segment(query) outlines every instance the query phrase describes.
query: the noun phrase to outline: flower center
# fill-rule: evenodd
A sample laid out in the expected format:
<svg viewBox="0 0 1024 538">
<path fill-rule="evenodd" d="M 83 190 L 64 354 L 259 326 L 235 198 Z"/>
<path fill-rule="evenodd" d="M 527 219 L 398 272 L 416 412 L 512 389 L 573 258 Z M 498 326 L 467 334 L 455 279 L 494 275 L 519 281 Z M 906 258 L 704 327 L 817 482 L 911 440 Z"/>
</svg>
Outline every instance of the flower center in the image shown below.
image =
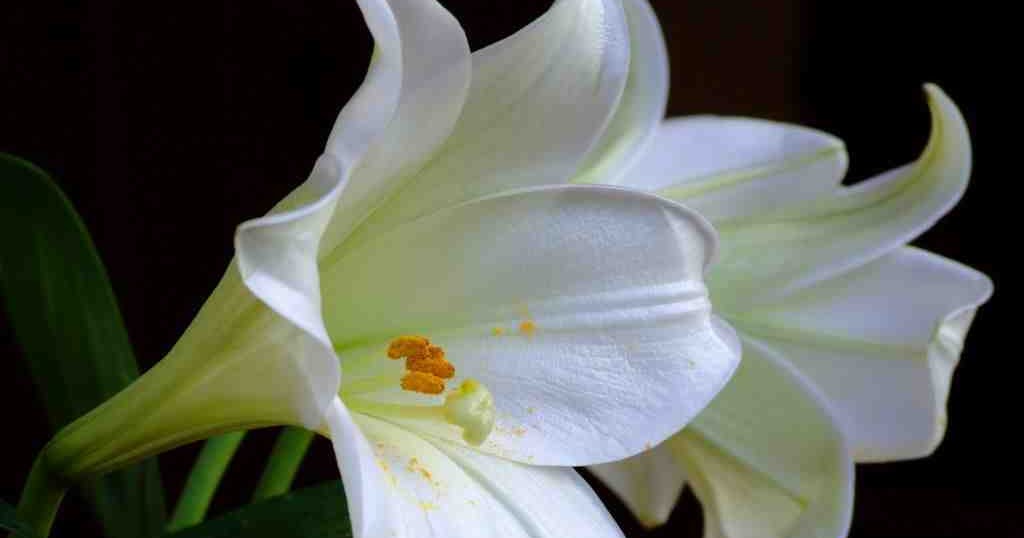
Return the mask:
<svg viewBox="0 0 1024 538">
<path fill-rule="evenodd" d="M 401 336 L 391 342 L 387 351 L 387 356 L 394 360 L 405 358 L 407 373 L 401 378 L 401 386 L 404 390 L 426 394 L 439 394 L 445 390 L 445 380 L 453 377 L 455 372 L 454 366 L 446 360 L 444 351 L 441 347 L 431 344 L 427 338 L 420 336 Z"/>
<path fill-rule="evenodd" d="M 404 391 L 435 397 L 445 392 L 446 382 L 455 376 L 455 368 L 446 358 L 443 348 L 433 344 L 424 336 L 401 336 L 391 341 L 386 352 L 388 358 L 392 360 L 405 359 L 405 371 L 398 380 L 394 374 L 353 380 L 342 391 L 348 405 L 354 410 L 372 415 L 410 419 L 438 420 L 461 428 L 463 438 L 468 444 L 479 445 L 485 441 L 494 427 L 496 414 L 493 397 L 487 388 L 475 379 L 466 379 L 456 388 L 445 394 L 442 405 L 413 405 L 406 403 L 387 403 L 378 399 L 368 399 L 359 395 L 398 385 Z"/>
</svg>

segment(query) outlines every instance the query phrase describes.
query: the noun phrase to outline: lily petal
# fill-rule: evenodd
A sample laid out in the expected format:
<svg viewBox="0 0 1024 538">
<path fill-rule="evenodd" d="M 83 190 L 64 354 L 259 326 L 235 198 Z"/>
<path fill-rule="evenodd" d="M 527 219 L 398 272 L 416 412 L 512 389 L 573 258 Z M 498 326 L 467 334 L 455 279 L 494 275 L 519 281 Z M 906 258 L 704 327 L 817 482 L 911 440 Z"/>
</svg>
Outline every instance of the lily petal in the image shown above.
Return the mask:
<svg viewBox="0 0 1024 538">
<path fill-rule="evenodd" d="M 643 525 L 649 528 L 663 524 L 668 520 L 682 492 L 686 479 L 685 472 L 668 441 L 638 455 L 623 460 L 588 467 L 587 469 L 612 490 Z"/>
<path fill-rule="evenodd" d="M 623 5 L 625 10 L 630 42 L 629 70 L 625 89 L 611 121 L 600 140 L 573 181 L 581 183 L 617 184 L 620 178 L 643 153 L 664 117 L 668 97 L 669 75 L 669 63 L 667 49 L 660 25 L 654 12 L 647 0 L 624 0 Z"/>
<path fill-rule="evenodd" d="M 619 180 L 618 184 L 660 194 L 684 203 L 716 223 L 777 211 L 833 193 L 845 174 L 848 161 L 843 141 L 825 133 L 800 126 L 740 117 L 693 116 L 667 119 L 659 128 L 653 140 L 637 163 Z"/>
<path fill-rule="evenodd" d="M 456 19 L 434 0 L 361 0 L 360 5 L 375 41 L 375 49 L 367 79 L 336 120 L 327 144 L 327 151 L 358 164 L 324 239 L 322 254 L 328 254 L 351 233 L 354 227 L 401 187 L 404 181 L 430 159 L 452 131 L 465 103 L 471 78 L 471 63 L 469 47 L 464 32 Z"/>
<path fill-rule="evenodd" d="M 476 378 L 492 391 L 498 412 L 496 430 L 480 448 L 516 461 L 555 465 L 581 465 L 621 459 L 654 445 L 680 429 L 718 392 L 736 366 L 740 352 L 730 329 L 714 321 L 701 275 L 715 246 L 713 231 L 700 216 L 676 204 L 652 195 L 610 187 L 564 185 L 495 195 L 438 212 L 377 237 L 324 266 L 324 294 L 340 307 L 325 311 L 331 336 L 343 357 L 343 368 L 354 371 L 356 363 L 390 367 L 384 353 L 389 339 L 402 334 L 423 334 L 444 348 L 459 377 Z M 425 421 L 409 421 L 408 425 L 432 434 L 459 438 L 458 429 L 447 430 Z"/>
<path fill-rule="evenodd" d="M 355 234 L 361 239 L 388 230 L 399 224 L 447 206 L 510 189 L 565 182 L 575 172 L 604 129 L 620 99 L 627 78 L 629 55 L 629 39 L 625 16 L 618 0 L 560 0 L 538 19 L 510 37 L 472 54 L 473 76 L 469 95 L 456 125 L 445 145 L 417 173 L 401 179 L 401 186 L 365 220 Z"/>
<path fill-rule="evenodd" d="M 357 413 L 354 418 L 372 445 L 373 454 L 360 453 L 366 473 L 362 475 L 375 481 L 362 483 L 358 495 L 349 492 L 349 499 L 359 498 L 360 502 L 373 504 L 393 517 L 389 524 L 376 527 L 358 526 L 363 530 L 353 533 L 356 538 L 384 536 L 400 538 L 477 538 L 483 536 L 497 536 L 513 538 L 557 538 L 568 536 L 621 538 L 621 532 L 589 486 L 570 468 L 528 466 L 477 453 L 442 441 L 431 442 L 400 427 Z M 345 473 L 345 486 L 350 489 L 351 477 Z M 557 492 L 557 502 L 551 503 L 550 492 Z"/>
<path fill-rule="evenodd" d="M 954 104 L 936 86 L 928 85 L 926 89 L 933 122 L 931 139 L 918 161 L 849 188 L 841 188 L 834 195 L 770 217 L 756 217 L 740 222 L 715 223 L 722 236 L 722 259 L 715 269 L 711 284 L 718 308 L 727 313 L 740 304 L 744 307 L 760 300 L 778 297 L 860 266 L 908 242 L 928 228 L 955 204 L 965 190 L 970 170 L 971 154 L 966 126 Z"/>
<path fill-rule="evenodd" d="M 369 442 L 354 421 L 352 415 L 336 396 L 326 414 L 324 428 L 332 441 L 337 464 L 343 478 L 353 538 L 368 538 L 381 536 L 398 537 L 402 527 L 395 503 L 388 496 L 389 492 L 385 484 L 385 473 L 378 461 Z"/>
<path fill-rule="evenodd" d="M 983 274 L 936 255 L 907 246 L 861 268 L 789 296 L 772 305 L 750 310 L 730 319 L 742 333 L 751 335 L 784 356 L 820 387 L 833 404 L 852 443 L 857 461 L 879 461 L 920 457 L 931 453 L 944 436 L 946 417 L 945 409 L 952 375 L 976 309 L 992 295 L 992 283 Z"/>
<path fill-rule="evenodd" d="M 706 538 L 834 538 L 846 536 L 851 521 L 853 497 L 853 464 L 838 424 L 830 414 L 827 403 L 810 383 L 769 349 L 754 341 L 744 339 L 744 358 L 734 378 L 692 425 L 669 441 L 686 472 L 690 483 L 704 508 Z"/>
</svg>

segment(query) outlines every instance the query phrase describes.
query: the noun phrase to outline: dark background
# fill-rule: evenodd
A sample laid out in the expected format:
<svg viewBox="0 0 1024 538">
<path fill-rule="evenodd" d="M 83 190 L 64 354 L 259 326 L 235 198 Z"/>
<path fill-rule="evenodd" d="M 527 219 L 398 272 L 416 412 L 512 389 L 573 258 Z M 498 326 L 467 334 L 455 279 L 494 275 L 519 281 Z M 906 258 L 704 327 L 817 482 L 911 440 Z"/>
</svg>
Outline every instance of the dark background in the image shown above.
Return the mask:
<svg viewBox="0 0 1024 538">
<path fill-rule="evenodd" d="M 336 114 L 363 77 L 372 46 L 354 3 L 348 1 L 144 4 L 106 0 L 77 6 L 41 2 L 5 4 L 0 15 L 0 150 L 23 156 L 55 175 L 80 211 L 107 266 L 143 368 L 153 364 L 170 347 L 219 278 L 231 254 L 231 237 L 237 223 L 261 214 L 302 179 L 320 151 Z M 981 1 L 944 8 L 935 3 L 830 2 L 729 0 L 716 2 L 653 0 L 669 43 L 672 67 L 670 115 L 704 112 L 751 115 L 805 124 L 835 133 L 848 143 L 853 181 L 914 159 L 927 139 L 928 119 L 920 84 L 937 81 L 961 107 L 972 131 L 975 154 L 974 180 L 963 202 L 916 244 L 976 267 L 996 280 L 997 295 L 978 315 L 952 388 L 948 436 L 934 457 L 919 461 L 859 467 L 853 537 L 1019 537 L 1018 513 L 1024 504 L 1017 476 L 1020 426 L 1019 353 L 1003 343 L 1004 328 L 1021 317 L 1009 309 L 1009 257 L 1019 244 L 1010 188 L 1018 178 L 1009 165 L 1016 139 L 996 124 L 1016 112 L 1014 101 L 995 98 L 996 90 L 1010 83 L 1015 63 L 999 59 L 995 25 L 1002 16 Z M 7 322 L 0 318 L 0 403 L 4 412 L 0 498 L 14 503 L 34 455 L 49 434 Z M 541 13 L 549 2 L 493 2 L 443 1 L 462 21 L 474 50 L 509 34 Z M 246 501 L 274 437 L 272 431 L 251 435 L 232 467 L 213 508 L 218 513 Z M 668 526 L 646 535 L 605 491 L 601 492 L 629 536 L 700 536 L 700 508 L 688 493 Z M 82 502 L 66 501 L 56 531 L 61 536 L 92 536 L 96 531 Z M 197 449 L 192 445 L 160 457 L 172 500 Z M 301 485 L 336 476 L 329 447 L 320 442 L 299 476 Z"/>
</svg>

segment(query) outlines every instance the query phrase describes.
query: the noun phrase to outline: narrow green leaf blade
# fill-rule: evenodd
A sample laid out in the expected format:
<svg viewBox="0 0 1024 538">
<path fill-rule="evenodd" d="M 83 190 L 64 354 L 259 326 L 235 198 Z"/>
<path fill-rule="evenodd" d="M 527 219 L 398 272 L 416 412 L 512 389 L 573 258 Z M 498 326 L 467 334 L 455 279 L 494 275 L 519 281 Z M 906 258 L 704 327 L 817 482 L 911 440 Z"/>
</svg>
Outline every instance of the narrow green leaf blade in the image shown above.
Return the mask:
<svg viewBox="0 0 1024 538">
<path fill-rule="evenodd" d="M 69 201 L 44 171 L 21 159 L 0 152 L 0 293 L 53 428 L 59 429 L 119 391 L 138 376 L 137 364 L 107 275 L 84 226 Z M 154 460 L 93 481 L 84 488 L 99 515 L 110 538 L 136 538 L 159 535 L 165 519 L 165 507 L 158 469 Z"/>
<path fill-rule="evenodd" d="M 307 488 L 243 507 L 223 516 L 170 535 L 168 538 L 232 538 L 242 536 L 249 538 L 351 538 L 352 536 L 344 490 L 339 480 Z"/>
<path fill-rule="evenodd" d="M 19 521 L 16 515 L 16 509 L 11 505 L 4 501 L 0 500 L 0 530 L 5 530 L 11 532 L 13 537 L 22 538 L 38 538 L 36 534 L 26 525 Z"/>
</svg>

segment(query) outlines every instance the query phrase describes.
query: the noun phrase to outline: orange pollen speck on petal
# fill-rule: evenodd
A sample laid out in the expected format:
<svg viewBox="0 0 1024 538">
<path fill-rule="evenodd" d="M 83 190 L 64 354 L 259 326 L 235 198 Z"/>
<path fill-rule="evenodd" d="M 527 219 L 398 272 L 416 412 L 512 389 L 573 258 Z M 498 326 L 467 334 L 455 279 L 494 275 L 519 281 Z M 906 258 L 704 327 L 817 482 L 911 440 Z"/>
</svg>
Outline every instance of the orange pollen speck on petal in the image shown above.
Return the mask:
<svg viewBox="0 0 1024 538">
<path fill-rule="evenodd" d="M 531 336 L 535 332 L 537 328 L 535 323 L 531 320 L 527 320 L 519 323 L 519 332 L 524 335 Z"/>
<path fill-rule="evenodd" d="M 443 392 L 445 388 L 445 384 L 444 380 L 432 374 L 418 371 L 409 371 L 401 378 L 401 385 L 402 389 L 409 391 L 435 395 Z"/>
</svg>

